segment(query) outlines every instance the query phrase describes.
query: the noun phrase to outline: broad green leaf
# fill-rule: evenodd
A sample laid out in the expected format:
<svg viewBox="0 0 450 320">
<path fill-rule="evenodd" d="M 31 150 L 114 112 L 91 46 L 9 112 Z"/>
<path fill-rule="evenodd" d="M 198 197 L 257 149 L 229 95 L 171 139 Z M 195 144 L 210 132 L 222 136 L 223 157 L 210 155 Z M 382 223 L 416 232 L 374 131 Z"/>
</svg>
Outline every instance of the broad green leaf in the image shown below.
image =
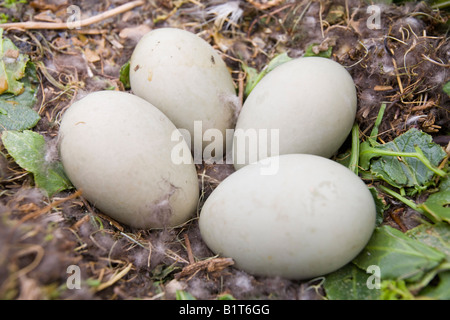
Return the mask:
<svg viewBox="0 0 450 320">
<path fill-rule="evenodd" d="M 406 234 L 411 237 L 425 244 L 438 250 L 446 255 L 446 260 L 450 263 L 450 226 L 446 223 L 440 222 L 442 223 L 432 224 L 433 225 L 422 224 L 414 228 L 407 231 Z"/>
<path fill-rule="evenodd" d="M 428 213 L 429 217 L 434 221 L 445 221 L 450 223 L 450 178 L 446 178 L 440 185 L 440 189 L 439 192 L 430 195 L 426 201 L 419 206 Z"/>
<path fill-rule="evenodd" d="M 119 80 L 123 83 L 125 89 L 129 89 L 131 88 L 129 75 L 130 71 L 130 61 L 128 61 L 121 67 L 120 72 Z"/>
<path fill-rule="evenodd" d="M 21 54 L 18 49 L 11 40 L 3 36 L 3 29 L 0 29 L 0 94 L 5 93 L 11 93 L 15 95 L 18 95 L 22 93 L 24 89 L 24 84 L 18 81 L 24 76 L 27 63 L 29 59 L 28 55 Z"/>
<path fill-rule="evenodd" d="M 400 231 L 388 226 L 383 226 L 375 229 L 374 233 L 365 249 L 352 261 L 359 267 L 365 270 L 372 265 L 376 265 L 380 267 L 381 273 L 382 280 L 395 280 L 404 279 L 408 281 L 415 281 L 423 277 L 427 272 L 440 264 L 445 258 L 445 254 L 417 240 L 410 238 Z"/>
<path fill-rule="evenodd" d="M 292 60 L 292 58 L 290 58 L 286 52 L 276 56 L 268 63 L 267 67 L 263 70 L 265 73 L 264 75 L 270 72 L 276 68 L 277 67 L 283 64 Z"/>
<path fill-rule="evenodd" d="M 374 288 L 369 290 L 368 281 L 371 274 L 363 271 L 351 263 L 350 263 L 340 269 L 326 276 L 323 285 L 328 299 L 333 300 L 375 300 L 379 298 L 380 291 Z"/>
<path fill-rule="evenodd" d="M 430 272 L 430 276 L 424 278 L 426 279 L 417 285 L 418 289 L 424 288 L 420 291 L 420 295 L 423 295 L 433 297 L 437 299 L 449 299 L 450 297 L 450 225 L 444 222 L 433 224 L 422 224 L 406 232 L 407 235 L 425 244 L 438 250 L 446 256 L 445 262 L 441 263 L 438 267 L 434 269 L 434 272 Z"/>
<path fill-rule="evenodd" d="M 49 163 L 45 161 L 46 143 L 44 137 L 37 133 L 32 131 L 27 130 L 23 132 L 11 131 L 4 131 L 2 135 L 2 140 L 4 145 L 8 152 L 14 159 L 18 165 L 27 171 L 33 174 L 36 186 L 46 191 L 49 196 L 72 187 L 71 183 L 65 175 L 62 166 L 60 162 Z"/>
<path fill-rule="evenodd" d="M 33 128 L 41 118 L 38 113 L 31 109 L 35 104 L 37 100 L 37 89 L 36 91 L 37 79 L 36 70 L 34 64 L 28 63 L 26 70 L 25 75 L 22 79 L 24 86 L 24 91 L 19 95 L 8 94 L 6 93 L 0 95 L 0 132 L 4 130 L 10 130 L 21 131 Z"/>
<path fill-rule="evenodd" d="M 362 167 L 366 167 L 370 164 L 370 170 L 373 175 L 387 182 L 391 185 L 398 188 L 409 187 L 413 187 L 418 191 L 426 189 L 432 182 L 435 173 L 421 160 L 417 158 L 421 156 L 433 166 L 438 166 L 442 160 L 447 156 L 442 147 L 434 143 L 431 136 L 414 128 L 413 128 L 398 137 L 390 142 L 372 147 L 366 143 L 361 143 L 360 156 L 360 163 Z M 393 155 L 381 155 L 388 153 Z M 418 153 L 419 148 L 422 154 Z M 401 160 L 397 157 L 401 155 Z M 417 157 L 413 157 L 414 153 Z"/>
<path fill-rule="evenodd" d="M 41 117 L 33 110 L 28 107 L 19 104 L 15 104 L 12 101 L 11 104 L 6 103 L 0 99 L 0 132 L 4 130 L 12 130 L 21 131 L 33 128 L 37 124 Z"/>
<path fill-rule="evenodd" d="M 438 274 L 437 276 L 439 280 L 438 284 L 436 286 L 432 286 L 430 285 L 420 291 L 420 295 L 429 297 L 433 299 L 446 300 L 450 300 L 450 271 L 446 271 Z"/>
<path fill-rule="evenodd" d="M 8 152 L 14 159 L 19 166 L 30 172 L 39 172 L 44 157 L 45 147 L 45 139 L 39 134 L 28 130 L 21 133 L 14 131 L 7 131 L 3 133 L 2 138 L 4 145 Z"/>
<path fill-rule="evenodd" d="M 314 43 L 310 45 L 309 45 L 305 51 L 304 57 L 317 57 L 330 58 L 332 54 L 333 47 L 331 46 L 325 51 L 320 51 L 317 53 L 314 52 L 313 49 L 315 47 L 319 45 L 320 44 Z"/>
<path fill-rule="evenodd" d="M 61 162 L 56 162 L 54 163 L 45 165 L 42 169 L 42 171 L 34 173 L 34 178 L 37 186 L 47 191 L 49 196 L 61 191 L 73 188 L 71 183 L 65 174 L 63 167 Z"/>
</svg>

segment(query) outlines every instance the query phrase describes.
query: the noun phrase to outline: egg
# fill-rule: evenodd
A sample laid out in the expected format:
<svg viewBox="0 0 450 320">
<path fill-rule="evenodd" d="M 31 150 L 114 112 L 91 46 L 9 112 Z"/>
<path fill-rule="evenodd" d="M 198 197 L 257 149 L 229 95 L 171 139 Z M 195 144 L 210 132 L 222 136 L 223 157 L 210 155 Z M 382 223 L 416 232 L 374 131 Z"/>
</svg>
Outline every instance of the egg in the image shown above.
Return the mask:
<svg viewBox="0 0 450 320">
<path fill-rule="evenodd" d="M 375 227 L 376 210 L 372 195 L 363 181 L 347 168 L 331 160 L 319 156 L 304 154 L 290 154 L 270 158 L 248 165 L 226 178 L 212 193 L 203 205 L 199 220 L 199 224 L 201 235 L 207 246 L 216 254 L 234 259 L 236 267 L 254 275 L 275 276 L 291 279 L 309 279 L 335 271 L 355 258 L 366 245 Z M 264 174 L 264 168 L 273 167 L 272 174 Z"/>
<path fill-rule="evenodd" d="M 237 121 L 233 144 L 233 160 L 235 168 L 239 169 L 248 164 L 269 156 L 297 153 L 312 154 L 330 158 L 344 142 L 349 134 L 355 120 L 357 101 L 355 85 L 351 76 L 344 67 L 330 59 L 315 57 L 294 59 L 277 67 L 263 78 L 255 87 L 247 98 Z"/>
<path fill-rule="evenodd" d="M 215 129 L 220 133 L 222 150 L 226 150 L 226 129 L 232 129 L 235 124 L 235 112 L 238 101 L 234 84 L 230 73 L 221 57 L 211 45 L 193 33 L 184 30 L 173 28 L 159 28 L 148 33 L 137 43 L 130 60 L 130 83 L 133 93 L 145 99 L 161 110 L 179 129 L 187 129 L 192 148 L 194 145 L 194 137 L 201 140 L 199 152 L 209 143 L 203 140 L 203 134 L 210 129 Z M 198 130 L 194 130 L 196 124 Z"/>
<path fill-rule="evenodd" d="M 60 124 L 59 139 L 59 151 L 65 172 L 75 187 L 82 190 L 82 195 L 101 211 L 116 220 L 132 227 L 144 229 L 176 226 L 188 220 L 196 210 L 199 193 L 197 174 L 194 164 L 176 164 L 172 159 L 172 151 L 175 145 L 179 145 L 183 140 L 172 141 L 172 135 L 181 135 L 172 122 L 159 110 L 148 102 L 129 93 L 113 91 L 101 91 L 91 93 L 71 105 L 64 114 Z"/>
</svg>

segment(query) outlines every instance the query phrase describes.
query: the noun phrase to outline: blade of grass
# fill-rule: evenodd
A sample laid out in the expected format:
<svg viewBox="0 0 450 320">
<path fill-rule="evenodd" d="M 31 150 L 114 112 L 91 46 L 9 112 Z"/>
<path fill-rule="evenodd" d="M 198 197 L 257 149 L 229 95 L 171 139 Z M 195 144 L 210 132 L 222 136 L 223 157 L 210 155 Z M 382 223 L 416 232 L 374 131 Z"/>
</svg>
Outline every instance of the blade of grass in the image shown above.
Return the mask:
<svg viewBox="0 0 450 320">
<path fill-rule="evenodd" d="M 358 174 L 359 168 L 358 170 L 360 148 L 359 135 L 359 127 L 357 123 L 355 123 L 352 128 L 352 144 L 351 157 L 349 165 L 349 169 L 353 171 L 357 176 Z"/>
</svg>

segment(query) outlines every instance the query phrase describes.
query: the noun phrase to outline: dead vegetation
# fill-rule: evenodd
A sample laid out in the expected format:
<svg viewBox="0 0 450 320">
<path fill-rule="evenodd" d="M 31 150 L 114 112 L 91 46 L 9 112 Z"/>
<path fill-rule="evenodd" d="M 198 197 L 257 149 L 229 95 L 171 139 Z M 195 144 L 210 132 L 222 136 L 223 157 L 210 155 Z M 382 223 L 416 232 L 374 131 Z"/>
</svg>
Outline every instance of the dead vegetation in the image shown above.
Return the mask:
<svg viewBox="0 0 450 320">
<path fill-rule="evenodd" d="M 78 29 L 53 29 L 40 23 L 67 24 L 69 2 L 60 0 L 46 1 L 34 0 L 11 9 L 0 8 L 12 21 L 32 21 L 39 28 L 24 29 L 25 24 L 8 26 L 7 36 L 36 63 L 40 79 L 39 100 L 35 108 L 42 118 L 35 129 L 50 140 L 57 136 L 59 121 L 66 108 L 89 92 L 106 89 L 125 90 L 119 79 L 119 68 L 128 60 L 135 45 L 142 35 L 154 28 L 173 26 L 195 32 L 213 45 L 219 51 L 232 72 L 241 101 L 246 80 L 240 62 L 261 70 L 276 54 L 288 52 L 291 57 L 300 57 L 311 43 L 315 43 L 317 52 L 333 47 L 332 58 L 347 67 L 358 87 L 358 109 L 357 120 L 364 135 L 370 131 L 382 102 L 386 102 L 388 106 L 381 128 L 380 141 L 390 141 L 410 128 L 415 127 L 432 134 L 436 142 L 444 146 L 449 143 L 450 109 L 449 97 L 442 92 L 442 86 L 449 78 L 450 41 L 448 35 L 448 13 L 432 9 L 423 3 L 408 3 L 402 6 L 382 5 L 380 29 L 368 29 L 367 3 L 354 0 L 343 1 L 277 0 L 272 1 L 168 0 L 137 1 L 119 15 L 104 16 Z M 198 299 L 214 299 L 229 292 L 234 298 L 303 299 L 322 299 L 321 279 L 298 281 L 253 276 L 233 268 L 232 260 L 213 256 L 201 239 L 195 217 L 178 229 L 158 230 L 133 230 L 112 220 L 94 208 L 75 191 L 61 193 L 49 199 L 33 186 L 33 179 L 10 159 L 3 148 L 0 160 L 0 298 L 9 299 L 174 299 L 176 290 L 185 290 Z M 215 187 L 234 170 L 228 165 L 198 165 L 199 185 L 202 191 L 199 207 Z M 404 231 L 414 226 L 417 213 L 388 198 L 392 205 L 384 222 Z M 127 3 L 121 0 L 101 1 L 82 0 L 70 2 L 79 7 L 83 21 Z M 82 282 L 81 290 L 72 290 L 67 287 L 69 265 L 80 266 Z"/>
</svg>

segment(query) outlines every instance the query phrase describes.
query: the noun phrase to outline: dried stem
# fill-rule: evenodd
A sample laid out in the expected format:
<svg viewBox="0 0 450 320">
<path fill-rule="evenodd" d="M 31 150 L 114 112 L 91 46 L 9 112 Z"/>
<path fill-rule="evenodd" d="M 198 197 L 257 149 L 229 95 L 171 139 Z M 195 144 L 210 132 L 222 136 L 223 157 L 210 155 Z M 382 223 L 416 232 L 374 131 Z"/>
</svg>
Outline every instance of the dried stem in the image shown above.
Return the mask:
<svg viewBox="0 0 450 320">
<path fill-rule="evenodd" d="M 141 0 L 137 0 L 125 4 L 92 17 L 79 21 L 78 27 L 83 27 L 100 22 L 116 15 L 123 13 L 132 9 L 138 6 L 144 5 L 145 1 Z M 8 23 L 0 24 L 0 28 L 9 29 L 11 28 L 20 29 L 70 29 L 72 25 L 66 22 L 55 23 L 47 22 L 42 22 L 28 21 L 26 22 Z"/>
</svg>

